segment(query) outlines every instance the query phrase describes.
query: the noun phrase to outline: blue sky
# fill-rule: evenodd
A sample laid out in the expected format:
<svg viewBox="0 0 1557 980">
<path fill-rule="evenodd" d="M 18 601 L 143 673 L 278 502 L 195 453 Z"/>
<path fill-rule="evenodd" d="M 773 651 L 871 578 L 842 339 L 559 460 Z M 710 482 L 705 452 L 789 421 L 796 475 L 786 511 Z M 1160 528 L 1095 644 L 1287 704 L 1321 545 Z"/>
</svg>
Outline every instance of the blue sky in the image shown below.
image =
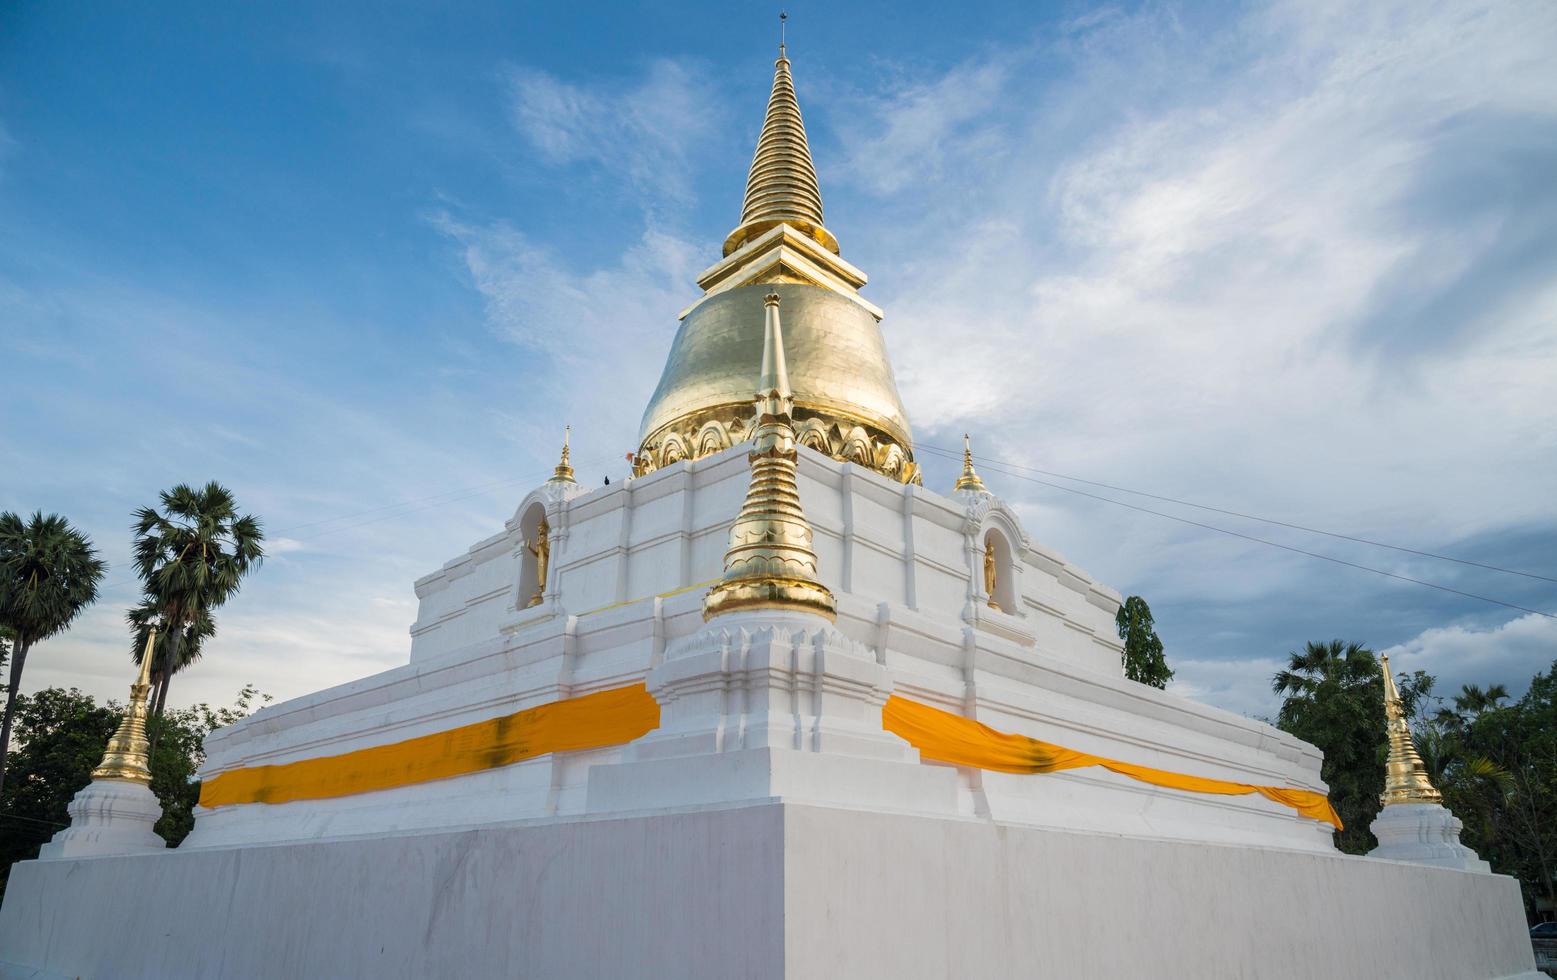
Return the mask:
<svg viewBox="0 0 1557 980">
<path fill-rule="evenodd" d="M 137 594 L 128 559 L 130 513 L 172 482 L 220 479 L 271 528 L 273 556 L 221 617 L 222 634 L 172 697 L 224 701 L 245 681 L 289 697 L 405 661 L 415 579 L 495 530 L 553 462 L 560 426 L 571 421 L 581 478 L 619 477 L 681 310 L 734 222 L 772 71 L 774 11 L 761 5 L 277 4 L 70 7 L 23 2 L 0 14 L 0 509 L 61 511 L 89 532 L 113 566 L 103 600 L 68 634 L 37 648 L 24 688 L 68 684 L 119 697 L 128 679 L 122 612 Z M 959 5 L 791 4 L 790 53 L 832 228 L 847 258 L 867 271 L 918 441 L 948 448 L 969 428 L 980 452 L 1020 464 L 1557 578 L 1557 63 L 1557 8 L 1547 2 L 1381 3 Z M 1122 590 L 1150 600 L 1184 693 L 1256 716 L 1274 711 L 1267 681 L 1285 652 L 1310 639 L 1362 639 L 1454 687 L 1466 682 L 1522 684 L 1557 658 L 1557 620 L 1405 584 L 989 472 L 986 482 L 1020 509 L 1031 534 Z M 1557 585 L 1128 497 L 1134 503 L 1551 613 Z M 928 484 L 949 487 L 954 468 L 925 453 Z"/>
</svg>

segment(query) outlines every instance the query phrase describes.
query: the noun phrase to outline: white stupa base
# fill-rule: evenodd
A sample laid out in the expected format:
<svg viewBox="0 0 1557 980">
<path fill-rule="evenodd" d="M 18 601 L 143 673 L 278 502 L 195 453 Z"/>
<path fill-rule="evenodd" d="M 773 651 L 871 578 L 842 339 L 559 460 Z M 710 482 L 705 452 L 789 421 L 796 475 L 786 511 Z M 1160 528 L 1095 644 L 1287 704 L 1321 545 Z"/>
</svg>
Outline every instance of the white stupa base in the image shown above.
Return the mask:
<svg viewBox="0 0 1557 980">
<path fill-rule="evenodd" d="M 166 850 L 166 842 L 152 830 L 163 812 L 159 801 L 145 784 L 123 780 L 99 779 L 91 782 L 76 795 L 67 807 L 72 823 L 41 847 L 39 858 L 45 860 L 156 852 Z"/>
<path fill-rule="evenodd" d="M 1392 804 L 1384 807 L 1369 828 L 1379 841 L 1379 846 L 1369 853 L 1370 857 L 1427 864 L 1459 870 L 1485 873 L 1490 871 L 1490 865 L 1460 841 L 1462 821 L 1446 808 L 1437 804 Z"/>
<path fill-rule="evenodd" d="M 958 776 L 953 768 L 921 765 L 917 751 L 882 727 L 882 707 L 892 690 L 891 673 L 867 650 L 818 615 L 763 610 L 725 614 L 668 648 L 663 662 L 650 671 L 645 682 L 662 708 L 659 728 L 625 747 L 620 763 L 594 766 L 588 773 L 587 811 L 596 812 L 779 800 L 901 812 L 953 814 L 958 811 Z"/>
<path fill-rule="evenodd" d="M 1537 980 L 1516 882 L 1507 877 L 1332 854 L 1015 827 L 982 821 L 773 803 L 605 817 L 568 817 L 476 829 L 90 859 L 25 862 L 15 865 L 0 917 L 0 976 L 38 978 L 546 977 L 811 978 L 1219 977 L 1302 978 L 1524 977 Z"/>
</svg>

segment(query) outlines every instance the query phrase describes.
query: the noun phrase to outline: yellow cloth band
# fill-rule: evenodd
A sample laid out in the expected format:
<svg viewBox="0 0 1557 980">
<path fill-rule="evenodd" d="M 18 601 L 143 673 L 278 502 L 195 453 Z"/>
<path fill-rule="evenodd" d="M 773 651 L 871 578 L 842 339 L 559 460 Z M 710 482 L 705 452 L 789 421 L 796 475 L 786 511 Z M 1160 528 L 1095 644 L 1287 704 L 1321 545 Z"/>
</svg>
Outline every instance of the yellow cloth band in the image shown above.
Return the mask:
<svg viewBox="0 0 1557 980">
<path fill-rule="evenodd" d="M 249 767 L 221 773 L 203 782 L 199 805 L 208 808 L 244 803 L 273 803 L 336 797 L 409 785 L 508 765 L 548 753 L 598 748 L 632 741 L 659 726 L 659 706 L 642 683 L 546 704 L 442 732 L 340 754 L 277 765 Z"/>
<path fill-rule="evenodd" d="M 415 784 L 504 766 L 548 753 L 598 748 L 629 742 L 659 727 L 659 706 L 642 683 L 550 703 L 447 731 L 340 754 L 283 764 L 248 767 L 218 774 L 202 783 L 200 805 L 207 808 L 246 803 L 276 803 L 343 796 Z M 1341 822 L 1324 794 L 1309 790 L 1251 785 L 1174 773 L 1085 754 L 1023 736 L 1000 732 L 971 719 L 894 695 L 883 708 L 883 727 L 912 744 L 925 759 L 1010 773 L 1031 774 L 1097 766 L 1149 784 L 1192 792 L 1226 795 L 1259 794 L 1308 817 L 1341 827 Z"/>
<path fill-rule="evenodd" d="M 1308 818 L 1327 822 L 1339 829 L 1343 826 L 1325 794 L 1310 790 L 1253 785 L 1187 775 L 1112 760 L 1075 751 L 1024 736 L 1000 732 L 977 721 L 894 695 L 888 699 L 883 709 L 883 727 L 912 744 L 924 758 L 963 766 L 1020 774 L 1048 773 L 1070 769 L 1095 766 L 1153 785 L 1192 792 L 1222 795 L 1241 795 L 1257 793 Z"/>
</svg>

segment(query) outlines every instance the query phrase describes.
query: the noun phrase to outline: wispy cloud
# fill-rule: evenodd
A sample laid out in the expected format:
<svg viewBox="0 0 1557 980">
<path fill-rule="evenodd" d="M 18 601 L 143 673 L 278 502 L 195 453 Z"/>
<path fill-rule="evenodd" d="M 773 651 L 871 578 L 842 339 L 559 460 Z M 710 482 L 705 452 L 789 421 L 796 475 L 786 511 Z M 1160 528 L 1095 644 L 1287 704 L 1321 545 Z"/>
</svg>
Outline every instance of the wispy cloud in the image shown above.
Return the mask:
<svg viewBox="0 0 1557 980">
<path fill-rule="evenodd" d="M 686 202 L 692 195 L 690 165 L 717 132 L 723 117 L 722 104 L 711 94 L 718 90 L 699 65 L 671 60 L 652 61 L 642 79 L 608 88 L 571 84 L 537 68 L 512 67 L 507 75 L 513 126 L 551 164 L 584 164 L 628 180 L 647 206 Z"/>
<path fill-rule="evenodd" d="M 637 417 L 648 400 L 675 330 L 677 312 L 688 301 L 688 288 L 704 258 L 691 242 L 651 229 L 604 267 L 577 269 L 503 220 L 481 224 L 459 220 L 445 212 L 431 216 L 432 223 L 457 244 L 473 285 L 483 298 L 489 327 L 500 336 L 543 357 L 512 402 L 506 426 L 513 438 L 550 447 L 557 433 L 536 431 L 528 419 L 563 415 L 596 446 L 616 446 L 624 453 L 636 447 Z M 527 411 L 541 405 L 551 406 L 545 415 Z"/>
<path fill-rule="evenodd" d="M 1557 526 L 1557 401 L 1549 397 L 1557 363 L 1557 123 L 1557 9 L 1542 3 L 1325 5 L 1258 5 L 1223 27 L 1189 28 L 1166 8 L 1091 17 L 1031 46 L 1015 45 L 864 103 L 865 122 L 846 133 L 846 183 L 882 201 L 849 236 L 890 243 L 872 267 L 905 400 L 923 442 L 971 427 L 985 451 L 1050 469 L 1407 543 L 1443 544 L 1502 529 Z M 1024 506 L 1033 532 L 1124 587 L 1183 609 L 1200 602 L 1274 620 L 1259 610 L 1338 588 L 1395 597 L 1389 582 L 995 476 L 996 489 Z M 1229 661 L 1179 647 L 1187 690 L 1250 713 L 1268 713 L 1269 635 L 1244 637 L 1266 654 Z M 1276 538 L 1409 575 L 1499 594 L 1509 580 L 1281 532 Z M 1336 608 L 1315 635 L 1362 625 Z"/>
<path fill-rule="evenodd" d="M 1537 615 L 1526 615 L 1486 628 L 1457 625 L 1430 628 L 1412 639 L 1379 651 L 1390 656 L 1392 669 L 1398 672 L 1423 670 L 1439 678 L 1435 691 L 1441 697 L 1451 697 L 1462 685 L 1474 683 L 1483 686 L 1509 677 L 1515 680 L 1507 685 L 1517 694 L 1532 675 L 1552 668 L 1557 662 L 1557 620 Z"/>
</svg>

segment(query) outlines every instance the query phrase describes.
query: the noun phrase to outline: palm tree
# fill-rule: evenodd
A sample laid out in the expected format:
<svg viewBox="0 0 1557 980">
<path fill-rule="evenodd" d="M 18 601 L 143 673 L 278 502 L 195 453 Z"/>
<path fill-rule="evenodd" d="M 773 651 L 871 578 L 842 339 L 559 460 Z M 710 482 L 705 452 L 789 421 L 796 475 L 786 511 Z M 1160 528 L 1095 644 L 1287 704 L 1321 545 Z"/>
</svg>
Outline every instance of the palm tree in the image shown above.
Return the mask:
<svg viewBox="0 0 1557 980">
<path fill-rule="evenodd" d="M 239 516 L 233 494 L 218 483 L 212 482 L 197 490 L 183 483 L 159 494 L 163 510 L 147 507 L 136 512 L 134 562 L 145 586 L 144 608 L 153 609 L 161 624 L 168 629 L 167 641 L 161 645 L 154 668 L 158 681 L 153 714 L 160 715 L 165 707 L 171 676 L 194 658 L 187 653 L 198 653 L 198 643 L 215 631 L 209 614 L 237 593 L 245 575 L 261 564 L 263 532 L 260 523 L 251 515 Z M 185 643 L 195 638 L 194 652 L 185 650 Z"/>
<path fill-rule="evenodd" d="M 1337 834 L 1337 846 L 1350 853 L 1363 853 L 1376 843 L 1366 827 L 1378 810 L 1378 796 L 1383 787 L 1384 767 L 1381 753 L 1385 744 L 1382 673 L 1373 653 L 1361 644 L 1338 641 L 1308 643 L 1303 651 L 1290 653 L 1288 667 L 1273 675 L 1273 692 L 1285 696 L 1278 717 L 1278 727 L 1317 746 L 1324 753 L 1321 775 L 1346 829 Z"/>
<path fill-rule="evenodd" d="M 56 513 L 46 517 L 39 511 L 25 524 L 15 512 L 0 513 L 0 624 L 10 631 L 12 643 L 10 674 L 3 719 L 0 723 L 0 790 L 4 783 L 5 765 L 18 691 L 27 655 L 33 645 L 66 629 L 84 608 L 97 599 L 98 586 L 106 567 L 94 550 L 90 540 Z"/>
<path fill-rule="evenodd" d="M 160 636 L 167 637 L 172 630 L 154 599 L 146 595 L 139 605 L 128 611 L 126 618 L 132 630 L 131 658 L 138 668 L 143 657 L 150 629 L 155 628 Z M 172 673 L 178 673 L 201 657 L 203 642 L 216 634 L 216 622 L 208 609 L 201 608 L 194 622 L 186 626 L 180 639 L 176 662 L 172 664 Z M 162 658 L 158 657 L 154 666 L 151 680 L 154 688 L 160 687 Z"/>
<path fill-rule="evenodd" d="M 1501 707 L 1499 702 L 1509 697 L 1506 687 L 1501 684 L 1494 684 L 1483 690 L 1479 685 L 1467 684 L 1462 686 L 1462 692 L 1453 698 L 1457 711 L 1470 716 L 1469 720 L 1473 721 L 1483 713 Z"/>
</svg>

